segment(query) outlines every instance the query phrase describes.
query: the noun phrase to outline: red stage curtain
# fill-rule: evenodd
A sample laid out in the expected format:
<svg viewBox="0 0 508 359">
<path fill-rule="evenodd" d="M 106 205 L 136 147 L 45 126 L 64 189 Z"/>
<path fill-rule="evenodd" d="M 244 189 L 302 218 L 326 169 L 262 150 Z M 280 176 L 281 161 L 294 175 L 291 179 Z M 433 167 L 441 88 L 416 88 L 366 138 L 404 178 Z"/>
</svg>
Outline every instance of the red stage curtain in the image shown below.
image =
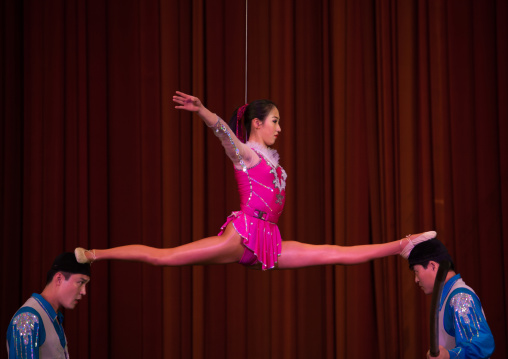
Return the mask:
<svg viewBox="0 0 508 359">
<path fill-rule="evenodd" d="M 435 229 L 454 257 L 456 268 L 479 295 L 496 341 L 495 359 L 507 357 L 508 251 L 508 67 L 508 3 L 498 0 L 369 1 L 365 0 L 275 1 L 249 1 L 248 56 L 248 100 L 270 98 L 280 107 L 282 134 L 276 146 L 288 175 L 287 200 L 280 226 L 284 239 L 319 244 L 357 245 L 390 241 L 412 233 Z M 174 109 L 171 97 L 177 89 L 199 96 L 210 109 L 227 120 L 235 108 L 244 102 L 245 2 L 234 0 L 105 0 L 61 1 L 5 0 L 1 7 L 2 33 L 0 37 L 1 179 L 1 327 L 5 329 L 13 314 L 31 293 L 43 290 L 47 270 L 55 256 L 78 246 L 100 248 L 137 243 L 166 248 L 216 234 L 230 212 L 239 209 L 232 166 L 212 132 L 195 116 Z M 73 311 L 66 311 L 66 331 L 72 358 L 423 358 L 429 347 L 429 297 L 420 292 L 405 260 L 395 257 L 354 266 L 337 266 L 266 272 L 250 271 L 236 264 L 162 269 L 139 263 L 105 262 L 94 264 L 87 298 Z"/>
</svg>

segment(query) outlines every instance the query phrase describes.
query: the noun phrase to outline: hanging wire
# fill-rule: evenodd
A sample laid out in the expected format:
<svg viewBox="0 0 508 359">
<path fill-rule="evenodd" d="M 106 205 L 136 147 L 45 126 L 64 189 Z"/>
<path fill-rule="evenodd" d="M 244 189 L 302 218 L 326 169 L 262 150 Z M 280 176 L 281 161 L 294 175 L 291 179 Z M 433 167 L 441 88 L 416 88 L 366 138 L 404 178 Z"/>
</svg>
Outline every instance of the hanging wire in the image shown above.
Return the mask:
<svg viewBox="0 0 508 359">
<path fill-rule="evenodd" d="M 246 105 L 247 101 L 247 77 L 248 59 L 247 55 L 248 55 L 247 51 L 248 47 L 247 45 L 248 33 L 248 0 L 245 0 L 246 11 L 245 12 L 245 103 Z"/>
</svg>

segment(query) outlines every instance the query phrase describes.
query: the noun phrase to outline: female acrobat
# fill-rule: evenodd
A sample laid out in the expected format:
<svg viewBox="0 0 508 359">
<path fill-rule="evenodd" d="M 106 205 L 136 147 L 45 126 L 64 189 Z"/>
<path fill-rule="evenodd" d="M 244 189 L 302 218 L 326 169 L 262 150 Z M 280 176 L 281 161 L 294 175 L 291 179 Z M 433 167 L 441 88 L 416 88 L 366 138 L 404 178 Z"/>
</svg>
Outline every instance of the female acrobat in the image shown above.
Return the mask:
<svg viewBox="0 0 508 359">
<path fill-rule="evenodd" d="M 265 270 L 276 268 L 281 269 L 333 264 L 356 264 L 391 255 L 399 254 L 406 258 L 413 247 L 418 243 L 435 237 L 436 233 L 432 231 L 408 236 L 403 239 L 387 243 L 351 246 L 325 245 L 315 245 L 292 241 L 282 241 L 277 224 L 285 203 L 286 172 L 279 164 L 279 154 L 269 147 L 274 144 L 281 131 L 279 111 L 275 104 L 268 100 L 256 100 L 235 110 L 229 124 L 207 109 L 197 97 L 177 91 L 173 99 L 177 109 L 196 112 L 199 116 L 221 141 L 226 153 L 233 162 L 240 199 L 240 210 L 230 214 L 218 235 L 202 239 L 172 248 L 155 248 L 143 245 L 129 245 L 106 249 L 86 250 L 82 248 L 76 248 L 75 253 L 78 261 L 82 263 L 103 260 L 120 260 L 139 261 L 161 266 L 176 266 L 206 264 L 223 264 L 237 262 L 246 266 Z"/>
</svg>

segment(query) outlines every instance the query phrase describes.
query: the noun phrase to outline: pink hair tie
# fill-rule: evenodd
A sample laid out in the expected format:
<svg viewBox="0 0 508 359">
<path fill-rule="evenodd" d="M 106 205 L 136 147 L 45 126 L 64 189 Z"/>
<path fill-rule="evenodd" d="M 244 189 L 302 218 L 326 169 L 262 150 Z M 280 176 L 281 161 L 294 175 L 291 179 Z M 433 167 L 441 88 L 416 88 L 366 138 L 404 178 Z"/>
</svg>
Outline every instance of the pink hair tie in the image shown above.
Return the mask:
<svg viewBox="0 0 508 359">
<path fill-rule="evenodd" d="M 247 103 L 239 108 L 237 112 L 237 116 L 236 133 L 237 138 L 242 142 L 245 143 L 246 141 L 244 134 L 245 131 L 243 129 L 242 123 L 240 120 L 243 116 L 247 107 L 249 104 Z M 239 128 L 242 127 L 242 131 L 239 131 Z"/>
</svg>

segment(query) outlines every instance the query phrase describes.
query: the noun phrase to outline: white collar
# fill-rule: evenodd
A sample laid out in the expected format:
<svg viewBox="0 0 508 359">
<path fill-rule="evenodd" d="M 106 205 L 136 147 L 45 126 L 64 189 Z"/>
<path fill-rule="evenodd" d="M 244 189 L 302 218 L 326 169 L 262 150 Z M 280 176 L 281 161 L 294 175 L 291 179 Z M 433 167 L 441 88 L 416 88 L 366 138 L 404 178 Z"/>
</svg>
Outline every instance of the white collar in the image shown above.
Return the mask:
<svg viewBox="0 0 508 359">
<path fill-rule="evenodd" d="M 279 156 L 278 152 L 274 149 L 267 147 L 256 142 L 253 142 L 247 141 L 246 145 L 258 152 L 269 162 L 275 167 L 277 167 L 279 162 Z"/>
</svg>

